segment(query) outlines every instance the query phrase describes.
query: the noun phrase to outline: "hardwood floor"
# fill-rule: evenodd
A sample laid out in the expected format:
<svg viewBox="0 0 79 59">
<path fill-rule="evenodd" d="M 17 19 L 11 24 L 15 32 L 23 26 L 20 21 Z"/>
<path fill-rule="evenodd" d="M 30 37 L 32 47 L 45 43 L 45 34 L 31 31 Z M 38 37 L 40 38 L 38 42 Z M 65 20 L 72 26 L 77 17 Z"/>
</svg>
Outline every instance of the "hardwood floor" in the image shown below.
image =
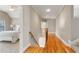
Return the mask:
<svg viewBox="0 0 79 59">
<path fill-rule="evenodd" d="M 73 48 L 70 47 L 65 45 L 57 36 L 51 33 L 48 33 L 48 38 L 46 44 L 44 48 L 39 47 L 37 44 L 33 46 L 30 46 L 27 50 L 26 48 L 25 54 L 26 52 L 31 53 L 74 53 L 75 52 Z"/>
</svg>

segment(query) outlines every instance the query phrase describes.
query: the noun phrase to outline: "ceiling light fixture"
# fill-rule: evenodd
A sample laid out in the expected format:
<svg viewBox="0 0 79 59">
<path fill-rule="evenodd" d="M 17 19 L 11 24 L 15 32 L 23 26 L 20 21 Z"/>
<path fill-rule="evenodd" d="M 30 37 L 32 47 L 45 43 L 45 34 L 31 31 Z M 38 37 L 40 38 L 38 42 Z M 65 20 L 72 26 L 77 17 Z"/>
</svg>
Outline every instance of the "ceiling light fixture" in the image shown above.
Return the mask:
<svg viewBox="0 0 79 59">
<path fill-rule="evenodd" d="M 9 6 L 9 10 L 12 11 L 16 10 L 15 9 L 15 6 Z"/>
<path fill-rule="evenodd" d="M 52 10 L 48 8 L 47 10 L 46 8 L 46 12 L 50 12 Z"/>
</svg>

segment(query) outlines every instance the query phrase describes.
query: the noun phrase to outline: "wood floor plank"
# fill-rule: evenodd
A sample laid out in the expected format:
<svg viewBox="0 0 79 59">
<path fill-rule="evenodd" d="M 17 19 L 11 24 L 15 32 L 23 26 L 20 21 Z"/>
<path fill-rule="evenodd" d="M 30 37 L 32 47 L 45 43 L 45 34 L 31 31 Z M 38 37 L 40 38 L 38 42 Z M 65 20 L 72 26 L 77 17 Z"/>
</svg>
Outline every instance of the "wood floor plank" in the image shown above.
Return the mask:
<svg viewBox="0 0 79 59">
<path fill-rule="evenodd" d="M 51 33 L 48 33 L 48 37 L 47 42 L 44 48 L 39 47 L 37 44 L 33 47 L 29 47 L 28 50 L 27 48 L 25 52 L 34 53 L 74 53 L 75 52 L 74 49 L 66 45 L 55 35 Z"/>
</svg>

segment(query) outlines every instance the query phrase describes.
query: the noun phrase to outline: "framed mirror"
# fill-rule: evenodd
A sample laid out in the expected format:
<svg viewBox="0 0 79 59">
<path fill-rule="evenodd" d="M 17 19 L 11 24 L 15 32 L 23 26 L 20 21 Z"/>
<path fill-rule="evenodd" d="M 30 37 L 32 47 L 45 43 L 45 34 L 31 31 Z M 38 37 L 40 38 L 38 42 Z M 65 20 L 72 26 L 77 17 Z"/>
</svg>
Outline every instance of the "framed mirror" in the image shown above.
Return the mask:
<svg viewBox="0 0 79 59">
<path fill-rule="evenodd" d="M 10 27 L 11 23 L 11 18 L 8 14 L 7 12 L 1 11 L 0 12 L 0 31 L 7 31 L 11 29 Z"/>
</svg>

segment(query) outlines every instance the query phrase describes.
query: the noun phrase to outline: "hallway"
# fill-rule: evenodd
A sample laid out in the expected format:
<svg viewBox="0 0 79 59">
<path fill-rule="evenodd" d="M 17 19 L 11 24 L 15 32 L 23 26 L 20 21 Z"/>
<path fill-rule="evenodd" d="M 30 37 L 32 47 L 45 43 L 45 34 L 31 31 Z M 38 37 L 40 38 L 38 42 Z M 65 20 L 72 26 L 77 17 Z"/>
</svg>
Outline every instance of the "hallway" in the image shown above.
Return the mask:
<svg viewBox="0 0 79 59">
<path fill-rule="evenodd" d="M 79 49 L 78 46 L 75 46 L 75 44 L 77 44 L 77 42 L 79 42 L 79 41 L 78 41 L 79 39 L 78 38 L 79 38 L 79 33 L 78 33 L 79 31 L 78 31 L 79 29 L 78 29 L 78 26 L 77 26 L 79 22 L 79 20 L 76 18 L 75 17 L 77 16 L 77 17 L 79 17 L 77 14 L 78 12 L 76 10 L 78 10 L 79 8 L 75 6 L 72 5 L 68 5 L 66 6 L 66 5 L 60 5 L 60 6 L 57 6 L 57 5 L 50 5 L 48 6 L 48 5 L 46 5 L 44 6 L 44 5 L 41 5 L 41 6 L 40 5 L 37 5 L 35 6 L 34 4 L 33 6 L 24 6 L 24 19 L 22 24 L 23 24 L 22 26 L 24 29 L 22 29 L 24 31 L 22 32 L 23 34 L 22 35 L 23 36 L 22 39 L 23 39 L 22 41 L 23 41 L 23 44 L 21 44 L 23 46 L 22 50 L 23 50 L 23 53 L 25 51 L 26 53 L 29 52 L 32 53 L 33 52 L 33 53 L 71 53 L 71 52 L 78 52 Z M 46 36 L 45 28 L 47 28 L 49 33 L 48 35 L 48 40 L 46 41 L 46 38 L 47 36 Z M 42 47 L 40 47 L 41 44 L 43 46 L 43 44 L 46 44 L 44 45 L 45 47 L 42 48 Z M 33 33 L 33 36 L 28 33 L 31 32 Z M 45 40 L 40 39 L 42 36 Z M 32 46 L 29 46 L 30 43 Z M 51 33 L 55 33 L 55 34 L 51 34 Z M 68 45 L 64 44 L 67 43 Z M 74 41 L 77 40 L 77 42 Z M 36 41 L 37 43 L 35 43 Z M 78 8 L 78 9 L 75 8 Z M 34 38 L 33 37 L 34 36 Z M 63 41 L 65 41 L 63 42 Z M 74 44 L 74 43 L 76 43 Z M 79 43 L 78 44 L 79 45 Z M 68 46 L 68 45 L 70 45 Z M 76 10 L 75 10 L 76 9 Z M 74 11 L 75 11 L 75 12 Z M 75 18 L 75 19 L 74 18 Z M 76 20 L 75 19 L 76 19 Z M 78 23 L 77 23 L 78 22 Z M 23 26 L 24 25 L 24 26 Z M 44 32 L 45 32 L 45 33 Z M 77 39 L 78 39 L 78 40 Z M 46 42 L 45 41 L 46 41 Z"/>
</svg>

